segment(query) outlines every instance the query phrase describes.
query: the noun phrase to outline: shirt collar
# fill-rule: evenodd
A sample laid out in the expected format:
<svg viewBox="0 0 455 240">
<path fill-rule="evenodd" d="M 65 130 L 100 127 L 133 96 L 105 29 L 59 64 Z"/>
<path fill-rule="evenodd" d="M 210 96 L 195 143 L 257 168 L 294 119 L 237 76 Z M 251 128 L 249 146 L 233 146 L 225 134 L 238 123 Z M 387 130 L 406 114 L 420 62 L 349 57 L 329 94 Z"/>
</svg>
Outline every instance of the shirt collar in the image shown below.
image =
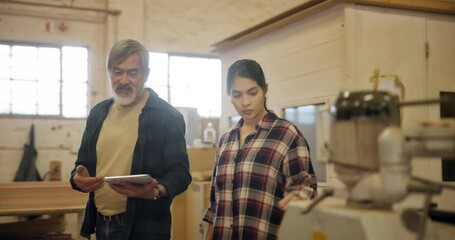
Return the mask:
<svg viewBox="0 0 455 240">
<path fill-rule="evenodd" d="M 274 123 L 278 118 L 278 117 L 273 111 L 269 110 L 268 110 L 266 114 L 263 117 L 260 122 L 256 125 L 255 130 L 262 129 L 268 130 L 271 129 Z M 240 131 L 240 129 L 244 122 L 244 120 L 242 117 L 238 122 L 230 131 L 232 133 L 236 131 Z"/>
</svg>

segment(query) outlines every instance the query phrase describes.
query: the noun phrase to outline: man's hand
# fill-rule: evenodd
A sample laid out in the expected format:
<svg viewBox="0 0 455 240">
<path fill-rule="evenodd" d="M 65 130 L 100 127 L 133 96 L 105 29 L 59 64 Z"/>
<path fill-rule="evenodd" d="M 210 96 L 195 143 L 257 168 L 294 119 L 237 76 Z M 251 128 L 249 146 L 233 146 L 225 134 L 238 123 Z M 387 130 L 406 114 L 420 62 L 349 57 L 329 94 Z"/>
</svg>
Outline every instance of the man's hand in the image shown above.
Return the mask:
<svg viewBox="0 0 455 240">
<path fill-rule="evenodd" d="M 85 192 L 91 192 L 96 190 L 103 186 L 104 182 L 104 178 L 102 177 L 90 177 L 87 168 L 81 165 L 79 165 L 76 169 L 76 173 L 73 179 L 78 188 Z"/>
<path fill-rule="evenodd" d="M 126 182 L 121 183 L 123 184 L 109 184 L 110 187 L 115 191 L 120 194 L 125 195 L 128 197 L 137 198 L 149 199 L 153 199 L 159 195 L 158 191 L 156 188 L 158 184 L 159 183 L 155 180 L 154 180 L 150 182 L 142 185 L 133 184 Z"/>
</svg>

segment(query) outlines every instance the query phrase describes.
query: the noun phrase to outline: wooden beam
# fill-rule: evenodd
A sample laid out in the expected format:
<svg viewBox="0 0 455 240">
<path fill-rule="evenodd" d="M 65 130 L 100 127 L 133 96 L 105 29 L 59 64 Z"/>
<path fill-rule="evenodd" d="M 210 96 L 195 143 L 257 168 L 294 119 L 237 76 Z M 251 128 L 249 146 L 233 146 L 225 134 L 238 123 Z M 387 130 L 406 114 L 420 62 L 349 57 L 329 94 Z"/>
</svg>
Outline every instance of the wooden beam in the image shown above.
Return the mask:
<svg viewBox="0 0 455 240">
<path fill-rule="evenodd" d="M 212 46 L 216 47 L 212 52 L 222 52 L 232 47 L 239 45 L 239 44 L 261 36 L 269 32 L 273 31 L 311 15 L 322 11 L 334 5 L 338 1 L 334 0 L 311 0 L 303 4 L 281 14 L 252 27 L 214 44 Z"/>
<path fill-rule="evenodd" d="M 444 14 L 455 15 L 455 1 L 433 0 L 348 0 L 345 2 L 350 2 L 352 3 L 373 6 L 392 8 L 417 11 L 433 13 L 440 13 Z"/>
<path fill-rule="evenodd" d="M 425 12 L 442 14 L 455 15 L 455 1 L 447 0 L 311 0 L 303 4 L 254 26 L 234 35 L 212 45 L 214 48 L 213 52 L 223 52 L 231 48 L 274 31 L 285 26 L 321 12 L 335 5 L 340 4 L 352 3 L 355 4 L 390 8 Z"/>
</svg>

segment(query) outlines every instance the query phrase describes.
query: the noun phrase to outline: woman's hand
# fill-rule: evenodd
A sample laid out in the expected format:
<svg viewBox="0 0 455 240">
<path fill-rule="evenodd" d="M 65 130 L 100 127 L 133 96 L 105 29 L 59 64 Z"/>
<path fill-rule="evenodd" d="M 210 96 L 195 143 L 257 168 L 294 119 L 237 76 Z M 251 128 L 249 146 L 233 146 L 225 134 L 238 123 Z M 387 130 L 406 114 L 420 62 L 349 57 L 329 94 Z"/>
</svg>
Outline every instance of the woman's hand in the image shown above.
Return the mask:
<svg viewBox="0 0 455 240">
<path fill-rule="evenodd" d="M 300 199 L 293 194 L 286 194 L 284 198 L 278 202 L 278 206 L 279 206 L 281 210 L 286 211 L 289 203 L 290 202 L 294 200 Z"/>
<path fill-rule="evenodd" d="M 212 240 L 213 238 L 213 232 L 214 228 L 213 223 L 208 223 L 207 232 L 206 230 L 205 240 Z"/>
</svg>

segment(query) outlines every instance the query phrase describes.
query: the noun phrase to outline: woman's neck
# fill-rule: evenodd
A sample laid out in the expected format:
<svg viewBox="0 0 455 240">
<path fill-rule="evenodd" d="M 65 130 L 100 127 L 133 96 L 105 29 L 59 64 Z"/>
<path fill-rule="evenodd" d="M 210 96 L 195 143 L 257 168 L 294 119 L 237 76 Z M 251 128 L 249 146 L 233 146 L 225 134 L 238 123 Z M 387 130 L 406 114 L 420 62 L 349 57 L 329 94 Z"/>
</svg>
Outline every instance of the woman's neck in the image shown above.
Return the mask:
<svg viewBox="0 0 455 240">
<path fill-rule="evenodd" d="M 267 111 L 265 110 L 260 114 L 259 114 L 253 119 L 244 119 L 244 123 L 243 126 L 247 128 L 255 128 L 256 126 L 262 119 L 267 113 Z"/>
</svg>

